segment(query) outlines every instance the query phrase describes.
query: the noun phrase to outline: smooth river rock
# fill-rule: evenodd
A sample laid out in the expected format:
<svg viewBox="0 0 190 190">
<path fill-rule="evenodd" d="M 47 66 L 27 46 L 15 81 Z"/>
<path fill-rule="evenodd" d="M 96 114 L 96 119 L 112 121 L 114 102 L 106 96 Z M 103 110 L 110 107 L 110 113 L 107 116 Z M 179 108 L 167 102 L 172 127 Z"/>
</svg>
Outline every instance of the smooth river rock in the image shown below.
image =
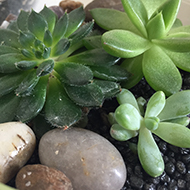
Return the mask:
<svg viewBox="0 0 190 190">
<path fill-rule="evenodd" d="M 41 139 L 39 145 L 39 155 L 41 163 L 48 166 L 61 170 L 71 181 L 74 190 L 120 190 L 123 186 L 126 180 L 126 168 L 123 159 L 118 151 L 108 140 L 101 136 L 91 131 L 85 129 L 79 128 L 70 128 L 66 130 L 60 129 L 54 129 L 46 133 Z"/>
<path fill-rule="evenodd" d="M 73 190 L 72 185 L 70 181 L 63 172 L 53 168 L 39 164 L 35 164 L 33 165 L 27 165 L 21 169 L 18 173 L 16 177 L 16 187 L 20 190 Z"/>
<path fill-rule="evenodd" d="M 36 139 L 34 134 L 30 127 L 27 126 L 27 125 L 20 122 L 6 122 L 8 123 L 4 123 L 0 124 L 0 182 L 5 183 L 7 183 L 19 170 L 28 160 L 31 156 L 35 148 L 36 143 Z"/>
</svg>

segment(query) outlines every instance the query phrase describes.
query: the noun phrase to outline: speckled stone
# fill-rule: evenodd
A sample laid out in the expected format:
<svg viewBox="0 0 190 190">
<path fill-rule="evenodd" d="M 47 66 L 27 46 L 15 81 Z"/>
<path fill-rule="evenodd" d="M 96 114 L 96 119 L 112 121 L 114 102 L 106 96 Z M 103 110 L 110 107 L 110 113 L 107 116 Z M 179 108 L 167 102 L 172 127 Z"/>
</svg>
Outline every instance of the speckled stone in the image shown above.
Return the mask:
<svg viewBox="0 0 190 190">
<path fill-rule="evenodd" d="M 0 124 L 0 182 L 6 183 L 13 177 L 14 177 L 19 170 L 28 160 L 31 156 L 34 150 L 36 142 L 36 139 L 34 134 L 30 127 L 29 128 L 26 124 L 19 122 L 6 122 L 8 123 L 4 123 Z"/>
<path fill-rule="evenodd" d="M 39 145 L 39 155 L 41 163 L 50 167 L 56 168 L 60 170 L 71 180 L 74 190 L 120 190 L 123 186 L 126 180 L 126 169 L 125 164 L 120 154 L 116 148 L 106 139 L 99 135 L 91 131 L 85 129 L 79 128 L 70 128 L 66 130 L 60 129 L 54 129 L 46 133 L 41 139 Z"/>
<path fill-rule="evenodd" d="M 21 169 L 18 173 L 16 177 L 16 187 L 20 190 L 73 190 L 72 185 L 70 181 L 65 175 L 64 173 L 56 169 L 52 168 L 40 164 L 36 164 L 34 165 L 27 165 Z"/>
</svg>

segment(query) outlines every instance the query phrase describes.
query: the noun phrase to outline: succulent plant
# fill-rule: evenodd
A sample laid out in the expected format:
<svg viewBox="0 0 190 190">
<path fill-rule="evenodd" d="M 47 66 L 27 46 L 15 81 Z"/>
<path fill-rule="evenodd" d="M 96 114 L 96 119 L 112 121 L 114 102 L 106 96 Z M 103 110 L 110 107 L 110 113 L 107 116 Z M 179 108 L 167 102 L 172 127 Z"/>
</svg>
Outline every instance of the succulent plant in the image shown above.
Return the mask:
<svg viewBox="0 0 190 190">
<path fill-rule="evenodd" d="M 102 48 L 98 48 L 89 50 L 83 48 L 83 38 L 91 33 L 93 26 L 93 21 L 88 23 L 84 23 L 85 13 L 82 6 L 69 13 L 65 13 L 62 17 L 58 19 L 56 14 L 46 6 L 38 13 L 33 10 L 30 12 L 21 11 L 16 21 L 11 22 L 6 29 L 0 29 L 0 110 L 1 114 L 0 118 L 0 122 L 10 121 L 15 119 L 24 122 L 29 121 L 40 113 L 42 113 L 48 122 L 57 127 L 67 127 L 78 121 L 82 116 L 84 107 L 94 107 L 101 106 L 105 98 L 109 98 L 116 95 L 120 91 L 120 87 L 118 81 L 126 80 L 128 73 L 117 65 L 115 65 L 119 60 L 119 58 L 112 56 L 105 52 Z"/>
<path fill-rule="evenodd" d="M 180 6 L 181 0 L 162 0 L 151 2 L 148 0 L 121 0 L 125 12 L 118 11 L 113 9 L 97 8 L 91 10 L 92 15 L 98 25 L 107 31 L 101 37 L 103 48 L 112 55 L 120 57 L 125 59 L 121 65 L 123 68 L 132 73 L 131 78 L 126 82 L 122 83 L 122 87 L 130 89 L 142 79 L 143 75 L 151 87 L 156 91 L 161 90 L 168 96 L 180 90 L 182 83 L 182 78 L 178 68 L 190 72 L 190 66 L 189 62 L 190 58 L 190 26 L 183 26 L 180 20 L 176 18 Z"/>
<path fill-rule="evenodd" d="M 2 183 L 0 183 L 0 189 L 3 190 L 18 190 L 14 188 L 6 185 Z"/>
<path fill-rule="evenodd" d="M 130 91 L 126 89 L 122 89 L 121 93 L 117 94 L 117 99 L 120 105 L 117 108 L 114 113 L 109 113 L 108 117 L 111 125 L 110 133 L 113 138 L 120 141 L 126 141 L 138 135 L 137 154 L 138 152 L 139 159 L 145 171 L 150 175 L 154 177 L 158 176 L 162 174 L 164 170 L 164 162 L 158 147 L 154 139 L 153 134 L 158 136 L 168 143 L 180 147 L 186 148 L 190 148 L 190 129 L 186 127 L 189 123 L 189 117 L 187 116 L 190 112 L 190 90 L 186 90 L 178 92 L 165 99 L 165 95 L 162 91 L 158 91 L 148 100 L 147 106 L 145 101 L 141 96 L 136 100 L 134 96 Z M 145 113 L 143 108 L 146 105 L 146 109 Z"/>
</svg>

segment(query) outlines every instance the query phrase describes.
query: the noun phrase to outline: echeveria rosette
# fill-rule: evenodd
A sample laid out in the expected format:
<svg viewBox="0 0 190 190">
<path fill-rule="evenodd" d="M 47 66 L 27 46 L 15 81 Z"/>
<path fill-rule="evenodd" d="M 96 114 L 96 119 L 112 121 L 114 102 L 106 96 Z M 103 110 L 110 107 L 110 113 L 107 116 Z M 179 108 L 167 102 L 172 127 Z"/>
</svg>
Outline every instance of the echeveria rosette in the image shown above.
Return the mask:
<svg viewBox="0 0 190 190">
<path fill-rule="evenodd" d="M 109 98 L 114 96 L 120 91 L 120 87 L 118 81 L 126 80 L 127 72 L 115 64 L 119 59 L 108 54 L 101 48 L 80 51 L 76 53 L 83 45 L 83 38 L 91 33 L 93 26 L 93 21 L 88 23 L 84 23 L 85 13 L 82 6 L 69 13 L 65 13 L 62 17 L 58 19 L 55 13 L 45 6 L 42 11 L 38 13 L 34 11 L 29 12 L 21 11 L 16 21 L 11 22 L 7 29 L 0 29 L 0 109 L 1 113 L 0 122 L 10 121 L 15 119 L 26 122 L 37 116 L 40 112 L 44 115 L 47 121 L 53 125 L 60 127 L 69 126 L 81 119 L 83 113 L 82 111 L 83 107 L 92 107 L 101 106 L 105 98 Z"/>
<path fill-rule="evenodd" d="M 161 175 L 164 170 L 164 162 L 158 147 L 153 137 L 152 133 L 158 136 L 167 142 L 173 145 L 180 147 L 186 148 L 190 148 L 190 129 L 186 127 L 189 123 L 189 117 L 187 116 L 190 112 L 190 104 L 189 100 L 190 96 L 190 90 L 181 91 L 176 93 L 165 99 L 165 94 L 161 91 L 156 92 L 150 99 L 147 104 L 145 112 L 140 111 L 145 103 L 145 102 L 138 98 L 137 101 L 134 96 L 130 91 L 126 89 L 122 89 L 121 93 L 117 94 L 117 99 L 120 104 L 114 113 L 110 113 L 108 118 L 112 126 L 110 130 L 111 136 L 117 140 L 121 141 L 125 141 L 139 135 L 138 140 L 137 150 L 140 162 L 145 171 L 150 175 L 154 177 Z"/>
<path fill-rule="evenodd" d="M 178 69 L 179 68 L 189 72 L 190 70 L 189 58 L 190 46 L 190 26 L 182 26 L 181 22 L 176 18 L 181 2 L 180 0 L 159 0 L 156 4 L 146 0 L 121 0 L 124 8 L 125 12 L 121 12 L 116 10 L 98 8 L 91 11 L 93 17 L 98 25 L 109 31 L 105 32 L 102 37 L 102 45 L 105 50 L 112 55 L 124 58 L 126 58 L 121 65 L 124 68 L 133 74 L 127 82 L 122 83 L 122 87 L 130 89 L 142 79 L 143 75 L 151 87 L 157 91 L 161 90 L 168 96 L 175 93 L 180 90 L 182 83 L 182 78 Z M 109 19 L 114 18 L 116 19 Z"/>
</svg>

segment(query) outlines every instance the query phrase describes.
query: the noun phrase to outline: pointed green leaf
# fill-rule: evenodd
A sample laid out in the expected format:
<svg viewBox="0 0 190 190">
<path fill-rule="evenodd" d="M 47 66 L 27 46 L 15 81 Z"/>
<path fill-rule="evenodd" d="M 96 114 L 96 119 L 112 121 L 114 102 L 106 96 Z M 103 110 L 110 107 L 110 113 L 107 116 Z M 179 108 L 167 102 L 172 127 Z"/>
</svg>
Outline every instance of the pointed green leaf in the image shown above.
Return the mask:
<svg viewBox="0 0 190 190">
<path fill-rule="evenodd" d="M 17 108 L 16 115 L 16 117 L 20 120 L 18 121 L 26 122 L 30 120 L 36 116 L 42 109 L 44 105 L 46 98 L 46 90 L 48 81 L 48 77 L 41 77 L 38 83 L 33 90 L 33 94 L 30 96 L 22 97 L 19 104 Z"/>
<path fill-rule="evenodd" d="M 4 45 L 9 46 L 16 48 L 20 48 L 21 46 L 18 40 L 18 36 L 20 36 L 15 32 L 11 30 L 7 29 L 1 29 L 0 27 L 0 45 Z"/>
<path fill-rule="evenodd" d="M 0 123 L 9 122 L 13 120 L 15 116 L 16 109 L 19 103 L 20 98 L 19 100 L 18 96 L 17 98 L 14 93 L 10 93 L 10 94 L 4 96 L 0 98 L 0 106 L 1 104 L 0 109 L 1 114 L 0 117 Z"/>
<path fill-rule="evenodd" d="M 133 106 L 139 111 L 139 109 L 138 104 L 134 95 L 128 90 L 123 88 L 121 92 L 117 95 L 117 100 L 120 105 L 122 104 L 126 104 L 127 103 L 132 105 Z"/>
<path fill-rule="evenodd" d="M 156 46 L 153 46 L 153 47 L 144 53 L 143 60 L 143 64 L 142 66 L 144 75 L 147 81 L 152 88 L 157 91 L 161 90 L 162 91 L 168 96 L 179 91 L 181 89 L 182 81 L 181 76 L 178 70 L 172 61 L 165 53 L 162 49 Z"/>
<path fill-rule="evenodd" d="M 0 55 L 12 53 L 19 53 L 21 52 L 17 49 L 9 46 L 3 45 L 1 46 L 0 47 Z"/>
<path fill-rule="evenodd" d="M 20 31 L 19 40 L 19 41 L 23 48 L 27 48 L 30 49 L 32 45 L 33 46 L 34 45 L 35 37 L 31 32 L 24 32 Z"/>
<path fill-rule="evenodd" d="M 144 6 L 144 5 L 141 0 L 121 0 L 122 3 L 125 11 L 126 12 L 133 23 L 138 29 L 142 34 L 145 38 L 147 35 L 146 26 L 148 19 L 147 11 L 146 10 Z"/>
<path fill-rule="evenodd" d="M 68 39 L 64 38 L 65 39 L 62 39 L 55 45 L 51 51 L 51 56 L 54 57 L 61 55 L 66 52 L 69 48 L 70 47 L 70 43 Z"/>
<path fill-rule="evenodd" d="M 45 46 L 50 47 L 52 45 L 53 39 L 51 32 L 48 30 L 46 30 L 44 36 L 43 43 L 44 41 Z"/>
<path fill-rule="evenodd" d="M 139 131 L 138 150 L 138 154 L 141 164 L 144 169 L 150 176 L 155 177 L 159 176 L 163 173 L 164 169 L 164 162 L 159 149 L 150 131 L 144 127 L 141 127 L 140 131 Z"/>
<path fill-rule="evenodd" d="M 39 80 L 39 78 L 36 74 L 36 70 L 32 70 L 23 80 L 15 91 L 16 96 L 23 97 L 31 95 L 34 88 L 37 84 Z"/>
<path fill-rule="evenodd" d="M 38 13 L 33 10 L 32 11 L 29 16 L 28 21 L 28 28 L 30 31 L 31 32 L 40 40 L 42 41 L 43 39 L 45 30 L 48 28 L 48 24 L 47 22 L 42 15 Z"/>
<path fill-rule="evenodd" d="M 32 61 L 28 60 L 26 61 L 22 61 L 15 63 L 16 67 L 21 70 L 29 70 L 35 67 L 38 63 L 37 61 L 33 61 L 32 59 Z"/>
<path fill-rule="evenodd" d="M 71 62 L 80 63 L 80 64 L 92 66 L 92 65 L 96 66 L 100 65 L 101 66 L 109 66 L 113 65 L 120 60 L 120 58 L 112 56 L 106 52 L 101 48 L 97 49 L 95 49 L 86 51 L 69 57 L 64 61 L 67 62 Z"/>
<path fill-rule="evenodd" d="M 36 70 L 36 75 L 39 77 L 46 75 L 52 72 L 54 67 L 54 62 L 51 58 L 50 60 L 43 61 L 38 67 Z"/>
<path fill-rule="evenodd" d="M 23 79 L 24 78 L 26 74 L 24 73 L 23 73 L 17 72 L 19 73 L 14 73 L 8 74 L 0 78 L 0 97 L 9 93 L 15 89 L 17 88 L 17 87 Z"/>
<path fill-rule="evenodd" d="M 84 85 L 90 82 L 93 78 L 93 74 L 91 70 L 87 67 L 83 65 L 75 63 L 64 63 L 60 64 L 56 64 L 55 68 L 54 68 L 58 74 L 59 74 L 61 78 L 61 82 L 66 83 L 70 85 Z"/>
<path fill-rule="evenodd" d="M 141 34 L 131 21 L 127 14 L 124 12 L 119 11 L 114 9 L 102 8 L 95 8 L 90 11 L 92 16 L 95 20 L 96 23 L 102 28 L 106 30 L 121 29 L 128 30 L 137 34 L 141 35 Z M 110 19 L 113 18 L 115 19 Z"/>
<path fill-rule="evenodd" d="M 45 6 L 44 7 L 40 12 L 40 13 L 44 18 L 47 22 L 48 24 L 48 30 L 52 33 L 54 29 L 57 18 L 56 14 L 50 9 Z"/>
<path fill-rule="evenodd" d="M 17 21 L 17 25 L 19 29 L 20 30 L 24 32 L 24 31 L 28 31 L 28 18 L 30 13 L 23 10 L 21 10 L 19 15 L 18 16 Z"/>
<path fill-rule="evenodd" d="M 70 86 L 66 85 L 65 88 L 68 95 L 72 101 L 81 106 L 89 106 L 87 107 L 96 106 L 101 106 L 104 98 L 103 94 L 100 88 L 96 84 L 92 83 L 89 84 L 81 86 Z"/>
<path fill-rule="evenodd" d="M 174 123 L 162 122 L 161 122 L 156 130 L 152 132 L 161 138 L 165 141 L 175 146 L 176 146 L 184 148 L 190 148 L 190 129 L 182 125 Z"/>
<path fill-rule="evenodd" d="M 22 55 L 26 56 L 24 58 L 24 59 L 28 58 L 31 59 L 35 59 L 34 51 L 33 53 L 31 50 L 23 49 L 21 51 Z"/>
<path fill-rule="evenodd" d="M 7 29 L 11 30 L 17 33 L 19 33 L 18 25 L 17 24 L 17 20 L 12 20 L 14 21 L 10 21 L 9 26 L 8 24 Z M 18 18 L 17 17 L 17 19 L 18 19 Z"/>
<path fill-rule="evenodd" d="M 165 120 L 178 118 L 183 117 L 189 114 L 190 112 L 190 100 L 189 102 L 190 96 L 190 90 L 183 90 L 185 91 L 181 91 L 174 94 L 168 98 L 166 100 L 166 104 L 164 108 L 160 114 L 157 116 L 159 117 L 161 121 Z"/>
<path fill-rule="evenodd" d="M 112 30 L 107 32 L 102 35 L 102 44 L 104 49 L 110 54 L 117 57 L 128 58 L 134 57 L 139 55 L 143 53 L 148 49 L 150 48 L 151 44 L 151 42 L 150 41 L 135 34 L 129 31 L 123 30 Z"/>
<path fill-rule="evenodd" d="M 127 80 L 129 78 L 130 74 L 124 69 L 117 65 L 114 65 L 109 67 L 103 66 L 90 66 L 90 68 L 92 71 L 94 76 L 101 79 L 112 81 L 118 81 Z"/>
<path fill-rule="evenodd" d="M 173 25 L 172 26 L 171 30 L 168 32 L 170 33 L 170 31 L 174 29 L 180 27 L 184 26 L 183 25 L 182 21 L 179 19 L 177 17 Z"/>
<path fill-rule="evenodd" d="M 65 92 L 63 88 L 59 82 L 56 78 L 51 78 L 49 81 L 49 89 L 45 105 L 45 117 L 49 123 L 50 123 L 55 126 L 60 127 L 70 126 L 80 120 L 82 113 L 81 108 L 76 105 L 67 97 Z"/>
<path fill-rule="evenodd" d="M 67 30 L 69 22 L 68 18 L 68 14 L 66 12 L 57 22 L 54 29 L 52 36 L 53 36 L 53 42 L 54 46 L 60 39 L 61 41 L 61 38 L 63 38 Z"/>
<path fill-rule="evenodd" d="M 125 129 L 119 125 L 118 124 L 114 124 L 114 126 L 113 124 L 110 130 L 110 135 L 115 139 L 119 141 L 126 141 L 136 136 L 137 136 L 138 133 L 135 131 Z"/>
<path fill-rule="evenodd" d="M 166 33 L 165 29 L 165 25 L 162 13 L 160 13 L 158 14 L 150 20 L 149 21 L 147 24 L 147 28 L 148 36 L 149 39 L 153 39 L 162 38 Z"/>
<path fill-rule="evenodd" d="M 163 109 L 165 105 L 165 94 L 161 91 L 157 91 L 157 92 L 153 94 L 148 102 L 145 114 L 145 117 L 156 117 Z"/>
<path fill-rule="evenodd" d="M 98 36 L 88 36 L 83 39 L 83 44 L 88 50 L 92 49 L 101 48 L 102 47 L 101 40 L 101 35 L 96 35 Z"/>
<path fill-rule="evenodd" d="M 75 9 L 68 14 L 69 18 L 69 23 L 66 34 L 65 33 L 65 37 L 68 37 L 80 27 L 83 22 L 85 18 L 85 13 L 83 8 L 82 6 L 80 7 L 76 9 Z"/>
<path fill-rule="evenodd" d="M 93 27 L 94 23 L 95 22 L 90 22 L 88 23 L 87 23 L 83 25 L 77 30 L 69 36 L 69 38 L 71 41 L 72 46 L 74 44 L 75 44 L 81 40 L 90 33 Z"/>
<path fill-rule="evenodd" d="M 16 66 L 16 63 L 21 61 L 25 59 L 25 57 L 21 54 L 13 53 L 8 54 L 0 55 L 0 72 L 3 73 L 10 73 L 19 71 Z"/>
<path fill-rule="evenodd" d="M 190 33 L 190 25 L 186 25 L 184 26 L 176 27 L 171 29 L 169 32 L 169 34 L 176 34 L 182 32 L 186 33 Z"/>
<path fill-rule="evenodd" d="M 115 119 L 119 125 L 120 125 L 124 128 L 130 130 L 139 130 L 141 121 L 141 115 L 140 115 L 138 110 L 132 105 L 127 103 L 123 104 L 121 104 L 115 111 L 114 115 Z"/>
<path fill-rule="evenodd" d="M 93 82 L 94 83 L 98 86 L 99 86 L 103 94 L 106 99 L 109 98 L 115 97 L 120 91 L 121 89 L 120 90 L 120 85 L 115 82 L 109 81 L 100 80 L 94 79 Z"/>
<path fill-rule="evenodd" d="M 123 68 L 130 73 L 130 75 L 127 81 L 125 81 L 121 82 L 121 86 L 125 88 L 129 89 L 136 85 L 143 77 L 142 66 L 142 61 L 143 55 L 139 55 L 141 56 L 133 57 L 135 58 L 126 59 L 122 62 L 121 67 Z"/>
</svg>

